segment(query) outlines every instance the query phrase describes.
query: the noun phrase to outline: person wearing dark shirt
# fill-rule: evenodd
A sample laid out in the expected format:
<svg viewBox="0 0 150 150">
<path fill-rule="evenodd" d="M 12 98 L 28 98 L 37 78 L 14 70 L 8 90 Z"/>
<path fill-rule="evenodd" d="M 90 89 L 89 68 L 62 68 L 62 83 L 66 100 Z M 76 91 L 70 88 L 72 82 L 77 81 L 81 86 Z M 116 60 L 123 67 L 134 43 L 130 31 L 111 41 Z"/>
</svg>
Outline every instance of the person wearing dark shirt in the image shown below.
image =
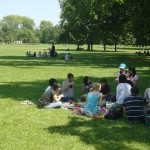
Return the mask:
<svg viewBox="0 0 150 150">
<path fill-rule="evenodd" d="M 103 106 L 105 107 L 106 106 L 106 102 L 107 98 L 109 95 L 110 91 L 110 87 L 107 83 L 107 80 L 105 79 L 101 79 L 100 84 L 101 84 L 101 88 L 100 92 L 102 97 L 103 97 Z"/>
<path fill-rule="evenodd" d="M 123 103 L 125 114 L 125 116 L 129 122 L 136 123 L 144 123 L 144 117 L 143 102 L 143 98 L 142 96 L 138 96 L 139 90 L 137 87 L 132 87 L 131 89 L 131 93 L 132 95 L 127 97 L 127 98 L 124 99 L 124 103 Z"/>
</svg>

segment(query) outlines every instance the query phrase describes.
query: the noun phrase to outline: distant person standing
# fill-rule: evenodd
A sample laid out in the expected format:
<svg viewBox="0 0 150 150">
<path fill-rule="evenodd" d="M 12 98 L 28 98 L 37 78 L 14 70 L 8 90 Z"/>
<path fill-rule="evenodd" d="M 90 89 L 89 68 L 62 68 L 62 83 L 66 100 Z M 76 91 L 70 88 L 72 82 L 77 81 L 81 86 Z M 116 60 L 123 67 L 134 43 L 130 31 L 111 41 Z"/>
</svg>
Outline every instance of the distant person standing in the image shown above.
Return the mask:
<svg viewBox="0 0 150 150">
<path fill-rule="evenodd" d="M 54 43 L 53 42 L 50 52 L 50 56 L 52 57 L 56 57 L 57 56 L 57 52 L 56 52 Z"/>
</svg>

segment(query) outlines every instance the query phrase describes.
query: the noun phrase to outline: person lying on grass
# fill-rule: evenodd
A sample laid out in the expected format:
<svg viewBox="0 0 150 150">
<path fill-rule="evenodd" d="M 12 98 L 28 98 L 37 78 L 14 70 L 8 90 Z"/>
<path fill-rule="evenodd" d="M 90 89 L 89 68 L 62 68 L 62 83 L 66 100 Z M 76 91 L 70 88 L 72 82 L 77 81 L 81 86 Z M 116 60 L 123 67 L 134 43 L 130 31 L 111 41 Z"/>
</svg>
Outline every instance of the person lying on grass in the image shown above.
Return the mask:
<svg viewBox="0 0 150 150">
<path fill-rule="evenodd" d="M 58 84 L 53 84 L 51 89 L 49 89 L 43 93 L 40 99 L 39 98 L 38 108 L 43 108 L 41 107 L 48 108 L 56 108 L 61 107 L 62 103 L 61 101 L 60 101 L 63 96 L 63 94 L 58 95 L 58 91 L 59 89 Z"/>
<path fill-rule="evenodd" d="M 74 108 L 73 110 L 75 114 L 78 114 L 85 115 L 89 117 L 96 118 L 100 118 L 100 112 L 99 105 L 101 109 L 102 107 L 102 97 L 100 93 L 99 93 L 101 86 L 100 84 L 96 82 L 96 83 L 93 84 L 93 90 L 87 94 L 86 103 L 86 104 L 85 108 Z"/>
</svg>

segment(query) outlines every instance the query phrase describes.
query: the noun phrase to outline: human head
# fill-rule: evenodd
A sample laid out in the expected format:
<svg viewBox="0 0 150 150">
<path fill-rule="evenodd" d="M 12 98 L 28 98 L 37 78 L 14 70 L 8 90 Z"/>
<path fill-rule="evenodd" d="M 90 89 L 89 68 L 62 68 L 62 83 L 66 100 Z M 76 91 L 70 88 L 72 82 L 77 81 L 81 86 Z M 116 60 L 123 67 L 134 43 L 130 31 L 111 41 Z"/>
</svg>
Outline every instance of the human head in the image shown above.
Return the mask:
<svg viewBox="0 0 150 150">
<path fill-rule="evenodd" d="M 86 76 L 83 78 L 83 82 L 85 85 L 89 83 L 90 79 L 89 76 Z"/>
<path fill-rule="evenodd" d="M 119 65 L 120 71 L 122 73 L 124 73 L 126 68 L 126 64 L 122 63 Z"/>
<path fill-rule="evenodd" d="M 134 96 L 137 96 L 139 92 L 139 88 L 137 87 L 132 87 L 130 91 L 132 92 L 130 93 Z"/>
<path fill-rule="evenodd" d="M 55 78 L 51 78 L 49 81 L 49 85 L 52 86 L 56 83 L 57 83 L 57 80 Z"/>
<path fill-rule="evenodd" d="M 130 66 L 129 69 L 129 73 L 134 76 L 136 73 L 136 71 L 135 66 Z"/>
<path fill-rule="evenodd" d="M 98 91 L 100 91 L 100 84 L 98 82 L 94 82 L 96 83 L 93 83 L 93 90 Z"/>
<path fill-rule="evenodd" d="M 54 91 L 57 91 L 59 87 L 58 84 L 53 84 L 52 88 L 53 88 Z"/>
<path fill-rule="evenodd" d="M 119 77 L 119 83 L 127 83 L 127 79 L 125 75 L 123 74 L 122 73 Z"/>
<path fill-rule="evenodd" d="M 125 69 L 126 68 L 126 64 L 122 63 L 119 65 L 120 70 L 121 69 Z"/>
<path fill-rule="evenodd" d="M 71 73 L 69 73 L 68 72 L 67 77 L 69 81 L 73 81 L 74 77 L 75 76 Z"/>
<path fill-rule="evenodd" d="M 100 84 L 103 86 L 107 85 L 107 80 L 104 78 L 100 80 Z"/>
</svg>

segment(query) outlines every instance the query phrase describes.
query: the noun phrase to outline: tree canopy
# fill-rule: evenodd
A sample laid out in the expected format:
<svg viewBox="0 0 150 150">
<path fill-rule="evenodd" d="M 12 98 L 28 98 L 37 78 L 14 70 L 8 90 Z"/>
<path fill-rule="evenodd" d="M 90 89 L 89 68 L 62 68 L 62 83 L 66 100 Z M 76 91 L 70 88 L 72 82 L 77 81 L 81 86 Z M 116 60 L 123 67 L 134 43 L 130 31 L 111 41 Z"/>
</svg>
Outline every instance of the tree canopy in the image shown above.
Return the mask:
<svg viewBox="0 0 150 150">
<path fill-rule="evenodd" d="M 99 1 L 95 0 L 77 0 L 79 1 L 73 0 L 59 0 L 60 5 L 61 9 L 61 25 L 63 32 L 61 36 L 65 42 L 69 39 L 77 44 L 88 44 L 88 50 L 91 44 L 91 51 L 92 49 L 92 44 L 103 43 L 104 45 L 113 44 L 116 46 L 118 44 L 131 44 L 150 45 L 150 27 L 149 29 L 150 21 L 150 0 L 131 0 L 133 1 L 127 0 L 103 0 Z"/>
</svg>

